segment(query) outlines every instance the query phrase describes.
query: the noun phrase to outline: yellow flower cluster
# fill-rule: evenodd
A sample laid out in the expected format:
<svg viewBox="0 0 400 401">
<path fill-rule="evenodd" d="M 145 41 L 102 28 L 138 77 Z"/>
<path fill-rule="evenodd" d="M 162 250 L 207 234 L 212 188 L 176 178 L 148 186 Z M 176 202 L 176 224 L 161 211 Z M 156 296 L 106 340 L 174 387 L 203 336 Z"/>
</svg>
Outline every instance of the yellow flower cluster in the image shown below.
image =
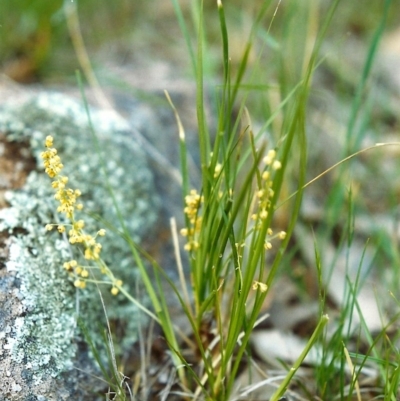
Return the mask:
<svg viewBox="0 0 400 401">
<path fill-rule="evenodd" d="M 198 214 L 201 204 L 204 200 L 204 198 L 198 194 L 196 190 L 191 190 L 189 194 L 185 198 L 185 205 L 184 212 L 187 216 L 189 220 L 190 226 L 189 228 L 185 228 L 180 231 L 181 235 L 182 235 L 188 238 L 188 242 L 186 244 L 184 248 L 188 251 L 195 250 L 199 248 L 199 244 L 196 238 L 196 233 L 200 232 L 202 218 Z"/>
<path fill-rule="evenodd" d="M 82 244 L 84 251 L 84 258 L 87 260 L 93 260 L 99 265 L 102 273 L 107 274 L 111 281 L 112 287 L 111 292 L 114 296 L 119 292 L 118 288 L 122 286 L 122 280 L 116 280 L 110 271 L 104 264 L 100 258 L 100 253 L 103 246 L 95 240 L 99 236 L 103 236 L 107 233 L 104 229 L 100 229 L 95 236 L 89 235 L 83 230 L 85 225 L 84 220 L 75 220 L 75 210 L 82 210 L 83 206 L 81 203 L 77 203 L 77 198 L 82 194 L 78 189 L 74 190 L 65 186 L 68 182 L 68 177 L 60 175 L 63 165 L 57 151 L 53 146 L 53 137 L 47 136 L 45 141 L 46 151 L 42 152 L 41 156 L 44 162 L 45 170 L 49 177 L 53 179 L 52 186 L 56 191 L 54 197 L 60 204 L 57 209 L 57 212 L 64 214 L 71 223 L 65 224 L 47 224 L 46 229 L 50 231 L 55 225 L 61 234 L 69 227 L 68 234 L 70 244 Z M 75 259 L 64 263 L 64 268 L 75 277 L 74 284 L 76 288 L 85 288 L 89 274 L 88 267 L 81 266 Z"/>
<path fill-rule="evenodd" d="M 79 211 L 83 208 L 83 204 L 77 203 L 77 199 L 82 193 L 78 190 L 74 190 L 65 187 L 68 182 L 68 177 L 59 175 L 63 167 L 63 165 L 57 151 L 53 146 L 53 139 L 51 136 L 47 136 L 45 141 L 46 151 L 42 152 L 41 156 L 44 162 L 45 170 L 49 177 L 54 179 L 52 183 L 52 186 L 56 191 L 54 198 L 59 201 L 60 205 L 57 210 L 60 213 L 64 213 L 68 219 L 73 219 L 75 207 Z"/>
<path fill-rule="evenodd" d="M 258 199 L 257 206 L 258 204 L 258 212 L 251 216 L 253 220 L 265 220 L 268 216 L 268 211 L 271 203 L 270 199 L 274 196 L 274 192 L 272 188 L 273 183 L 270 172 L 270 166 L 273 170 L 277 170 L 281 168 L 281 163 L 275 159 L 276 155 L 276 150 L 269 150 L 268 154 L 264 158 L 263 160 L 266 165 L 265 169 L 261 176 L 262 180 L 261 188 L 255 193 Z"/>
<path fill-rule="evenodd" d="M 262 179 L 261 184 L 261 188 L 256 192 L 257 204 L 257 212 L 250 217 L 257 222 L 256 228 L 261 227 L 262 221 L 267 219 L 271 203 L 271 199 L 274 195 L 274 192 L 272 188 L 273 182 L 271 178 L 271 170 L 279 170 L 282 166 L 280 161 L 276 160 L 276 150 L 271 149 L 263 159 L 266 166 L 261 176 Z M 273 231 L 269 227 L 267 233 L 269 237 L 269 240 L 265 242 L 264 247 L 267 251 L 273 247 L 270 240 L 277 237 L 282 240 L 286 237 L 286 233 L 283 231 L 273 236 Z"/>
</svg>

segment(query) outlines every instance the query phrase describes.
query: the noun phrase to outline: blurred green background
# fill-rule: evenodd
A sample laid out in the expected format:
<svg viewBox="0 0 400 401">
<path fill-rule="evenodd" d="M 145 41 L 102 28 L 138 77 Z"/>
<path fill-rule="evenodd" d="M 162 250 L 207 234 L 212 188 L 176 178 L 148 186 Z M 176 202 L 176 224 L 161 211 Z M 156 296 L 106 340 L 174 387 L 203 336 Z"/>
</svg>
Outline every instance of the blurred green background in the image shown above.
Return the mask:
<svg viewBox="0 0 400 401">
<path fill-rule="evenodd" d="M 0 70 L 8 76 L 20 82 L 51 81 L 62 81 L 73 77 L 74 72 L 78 65 L 70 37 L 63 8 L 72 0 L 1 0 L 0 11 Z M 134 53 L 149 58 L 163 58 L 185 66 L 187 59 L 175 59 L 180 50 L 186 46 L 179 28 L 171 0 L 140 1 L 136 0 L 73 0 L 77 6 L 84 40 L 90 56 L 110 45 L 113 50 L 112 56 L 116 63 L 127 61 Z M 372 34 L 382 14 L 384 1 L 378 0 L 359 0 L 355 1 L 342 1 L 339 6 L 328 36 L 340 40 L 345 35 L 352 35 L 366 40 Z M 249 30 L 256 12 L 264 1 L 260 0 L 230 0 L 224 2 L 231 36 L 231 49 L 233 58 Z M 205 1 L 207 38 L 210 48 L 215 44 L 215 60 L 219 58 L 219 46 L 220 36 L 216 0 Z M 310 3 L 318 3 L 313 0 L 297 1 L 281 1 L 271 32 L 271 39 L 277 30 L 283 29 L 289 13 L 298 18 L 304 8 L 309 7 Z M 180 4 L 194 38 L 196 10 L 200 1 L 190 0 L 181 0 Z M 392 28 L 399 23 L 400 1 L 394 1 L 388 17 L 388 29 Z M 270 9 L 275 9 L 279 1 L 270 1 Z M 213 68 L 218 66 L 218 61 L 209 60 Z M 327 7 L 330 2 L 323 0 L 321 4 Z M 267 18 L 265 24 L 269 24 L 271 18 Z"/>
</svg>

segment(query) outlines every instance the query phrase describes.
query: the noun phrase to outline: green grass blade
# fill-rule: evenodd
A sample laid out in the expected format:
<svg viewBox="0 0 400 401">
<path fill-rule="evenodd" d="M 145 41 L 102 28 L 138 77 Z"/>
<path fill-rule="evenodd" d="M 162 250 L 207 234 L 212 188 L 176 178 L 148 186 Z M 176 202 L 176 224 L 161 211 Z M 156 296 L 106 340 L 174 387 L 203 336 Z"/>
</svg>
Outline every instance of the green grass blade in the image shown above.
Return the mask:
<svg viewBox="0 0 400 401">
<path fill-rule="evenodd" d="M 187 26 L 183 15 L 181 7 L 178 0 L 171 0 L 173 5 L 174 9 L 178 22 L 180 28 L 183 36 L 184 37 L 189 54 L 192 65 L 194 76 L 197 76 L 196 58 L 195 55 L 191 42 L 191 37 Z"/>
</svg>

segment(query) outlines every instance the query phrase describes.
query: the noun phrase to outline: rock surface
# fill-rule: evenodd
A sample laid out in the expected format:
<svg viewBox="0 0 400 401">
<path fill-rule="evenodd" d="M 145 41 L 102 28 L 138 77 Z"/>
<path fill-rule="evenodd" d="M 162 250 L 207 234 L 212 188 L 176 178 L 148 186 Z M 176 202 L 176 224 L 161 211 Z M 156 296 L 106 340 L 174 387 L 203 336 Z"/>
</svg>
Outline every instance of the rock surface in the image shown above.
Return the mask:
<svg viewBox="0 0 400 401">
<path fill-rule="evenodd" d="M 118 220 L 102 169 L 99 155 L 93 142 L 84 107 L 70 98 L 56 93 L 43 93 L 38 96 L 12 104 L 3 104 L 0 110 L 0 141 L 2 156 L 0 168 L 0 239 L 1 243 L 0 268 L 0 380 L 1 385 L 0 400 L 82 400 L 95 399 L 91 392 L 108 387 L 89 375 L 97 373 L 77 326 L 77 315 L 81 317 L 92 332 L 99 331 L 99 337 L 92 340 L 101 348 L 101 333 L 107 326 L 97 288 L 93 286 L 81 291 L 75 289 L 62 268 L 63 260 L 72 258 L 68 242 L 55 232 L 46 233 L 44 226 L 61 218 L 55 214 L 56 207 L 49 178 L 42 171 L 40 160 L 44 138 L 51 134 L 65 166 L 63 173 L 69 177 L 71 188 L 80 188 L 85 209 L 100 216 L 118 228 Z M 158 216 L 160 204 L 154 188 L 154 177 L 148 166 L 146 153 L 132 134 L 131 125 L 121 118 L 91 109 L 91 117 L 104 161 L 109 183 L 131 236 L 135 241 L 142 242 L 149 234 Z M 118 277 L 122 278 L 128 289 L 133 290 L 137 273 L 124 241 L 117 235 L 111 233 L 104 238 L 102 255 Z M 140 317 L 136 307 L 122 299 L 110 296 L 109 288 L 101 287 L 109 321 L 117 320 L 129 336 L 122 336 L 118 345 L 121 352 L 136 340 L 135 331 Z M 84 215 L 87 232 L 96 232 L 102 223 Z M 138 113 L 136 121 L 142 119 Z"/>
</svg>

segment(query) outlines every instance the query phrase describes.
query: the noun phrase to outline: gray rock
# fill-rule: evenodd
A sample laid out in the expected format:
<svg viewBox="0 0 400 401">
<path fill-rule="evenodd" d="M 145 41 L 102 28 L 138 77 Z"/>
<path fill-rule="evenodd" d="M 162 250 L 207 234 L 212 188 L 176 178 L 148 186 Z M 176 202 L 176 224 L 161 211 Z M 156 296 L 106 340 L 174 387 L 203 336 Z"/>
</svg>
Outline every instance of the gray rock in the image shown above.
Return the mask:
<svg viewBox="0 0 400 401">
<path fill-rule="evenodd" d="M 133 240 L 139 242 L 148 235 L 157 218 L 159 202 L 154 189 L 152 173 L 148 167 L 145 153 L 131 134 L 130 127 L 123 119 L 98 110 L 91 110 L 91 117 L 99 145 L 99 152 L 93 140 L 84 106 L 61 94 L 44 93 L 27 102 L 14 106 L 5 106 L 0 112 L 0 132 L 5 133 L 8 141 L 29 142 L 29 147 L 37 162 L 37 170 L 30 173 L 23 188 L 7 193 L 8 208 L 0 210 L 0 223 L 1 241 L 5 249 L 5 266 L 0 267 L 0 384 L 0 400 L 47 400 L 88 399 L 89 392 L 105 386 L 90 379 L 90 373 L 96 372 L 77 326 L 77 315 L 81 317 L 92 334 L 94 343 L 101 349 L 103 343 L 102 332 L 107 326 L 104 312 L 96 285 L 89 286 L 84 290 L 76 290 L 62 267 L 64 260 L 71 260 L 71 251 L 76 252 L 59 233 L 45 231 L 46 223 L 58 222 L 62 217 L 55 213 L 56 207 L 50 180 L 42 170 L 40 157 L 45 137 L 51 135 L 65 167 L 63 174 L 69 176 L 69 187 L 81 189 L 85 210 L 105 220 L 99 221 L 84 214 L 86 232 L 94 233 L 107 222 L 121 231 L 113 196 Z M 128 290 L 134 293 L 137 271 L 125 241 L 119 235 L 110 231 L 102 241 L 102 257 L 112 268 L 115 275 L 123 280 Z M 122 336 L 116 351 L 124 352 L 136 339 L 137 325 L 140 315 L 135 306 L 119 296 L 112 298 L 107 287 L 100 285 L 109 321 L 117 320 L 129 336 Z M 103 175 L 100 153 L 103 157 L 107 176 Z M 87 372 L 83 373 L 73 368 L 77 366 Z"/>
</svg>

